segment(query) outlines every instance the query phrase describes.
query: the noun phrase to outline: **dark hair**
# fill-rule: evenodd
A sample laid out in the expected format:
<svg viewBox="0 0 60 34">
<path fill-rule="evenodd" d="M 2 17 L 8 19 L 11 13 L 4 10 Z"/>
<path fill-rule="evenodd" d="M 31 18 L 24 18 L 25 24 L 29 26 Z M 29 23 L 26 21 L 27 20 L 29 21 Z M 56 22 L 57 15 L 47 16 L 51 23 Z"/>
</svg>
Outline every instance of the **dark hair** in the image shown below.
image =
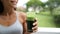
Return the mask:
<svg viewBox="0 0 60 34">
<path fill-rule="evenodd" d="M 1 0 L 0 1 L 0 14 L 3 13 L 4 7 L 2 2 L 1 1 Z"/>
</svg>

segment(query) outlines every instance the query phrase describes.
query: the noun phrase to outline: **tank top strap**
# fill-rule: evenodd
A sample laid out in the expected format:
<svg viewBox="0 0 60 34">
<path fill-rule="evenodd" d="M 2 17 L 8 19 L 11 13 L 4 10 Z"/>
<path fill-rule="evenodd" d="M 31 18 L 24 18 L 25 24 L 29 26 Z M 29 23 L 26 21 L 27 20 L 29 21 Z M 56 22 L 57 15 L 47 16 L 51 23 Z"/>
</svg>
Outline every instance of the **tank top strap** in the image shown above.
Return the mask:
<svg viewBox="0 0 60 34">
<path fill-rule="evenodd" d="M 17 12 L 16 11 L 16 17 L 18 21 L 18 19 L 19 13 Z"/>
</svg>

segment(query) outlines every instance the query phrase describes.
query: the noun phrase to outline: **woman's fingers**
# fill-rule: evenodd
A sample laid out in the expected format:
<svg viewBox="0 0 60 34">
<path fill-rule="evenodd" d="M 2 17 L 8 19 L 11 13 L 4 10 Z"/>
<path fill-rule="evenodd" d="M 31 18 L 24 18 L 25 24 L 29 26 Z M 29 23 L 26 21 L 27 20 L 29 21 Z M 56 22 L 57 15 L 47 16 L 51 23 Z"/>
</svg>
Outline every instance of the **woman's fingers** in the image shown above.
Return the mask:
<svg viewBox="0 0 60 34">
<path fill-rule="evenodd" d="M 32 27 L 33 32 L 36 32 L 38 28 L 37 23 L 38 25 L 37 20 L 37 18 L 36 18 L 34 23 L 33 24 L 33 29 Z"/>
<path fill-rule="evenodd" d="M 32 26 L 37 26 L 37 22 L 36 22 L 32 24 L 34 25 Z"/>
<path fill-rule="evenodd" d="M 38 26 L 36 26 L 32 28 L 33 32 L 36 32 L 38 28 Z"/>
<path fill-rule="evenodd" d="M 36 26 L 31 29 L 33 30 L 37 30 L 38 26 Z"/>
</svg>

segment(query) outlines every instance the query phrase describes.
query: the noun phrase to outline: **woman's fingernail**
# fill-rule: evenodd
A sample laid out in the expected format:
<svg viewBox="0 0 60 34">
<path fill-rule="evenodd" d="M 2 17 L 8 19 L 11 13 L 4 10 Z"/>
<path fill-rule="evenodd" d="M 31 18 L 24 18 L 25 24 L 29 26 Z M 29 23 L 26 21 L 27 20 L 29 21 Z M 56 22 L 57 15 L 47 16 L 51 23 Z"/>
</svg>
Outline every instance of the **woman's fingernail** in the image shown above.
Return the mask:
<svg viewBox="0 0 60 34">
<path fill-rule="evenodd" d="M 35 23 L 32 24 L 35 25 Z"/>
<path fill-rule="evenodd" d="M 32 29 L 33 29 L 33 28 L 32 27 Z"/>
</svg>

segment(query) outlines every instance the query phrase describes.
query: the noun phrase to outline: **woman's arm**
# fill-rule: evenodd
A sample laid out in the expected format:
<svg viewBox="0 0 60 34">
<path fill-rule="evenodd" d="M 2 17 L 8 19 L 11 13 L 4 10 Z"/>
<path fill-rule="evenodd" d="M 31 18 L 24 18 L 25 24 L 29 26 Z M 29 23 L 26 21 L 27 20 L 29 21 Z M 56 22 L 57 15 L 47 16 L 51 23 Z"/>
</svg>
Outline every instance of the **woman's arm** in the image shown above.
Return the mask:
<svg viewBox="0 0 60 34">
<path fill-rule="evenodd" d="M 20 12 L 20 16 L 22 19 L 23 24 L 22 22 L 23 28 L 23 34 L 32 34 L 28 32 L 27 31 L 27 27 L 26 18 L 26 14 L 22 12 Z M 32 23 L 34 24 L 32 25 L 36 27 L 33 27 L 33 32 L 34 31 L 38 30 L 37 29 L 37 22 L 34 22 L 36 23 Z"/>
<path fill-rule="evenodd" d="M 19 16 L 21 21 L 22 21 L 23 29 L 23 34 L 28 34 L 27 29 L 26 17 L 26 14 L 22 12 L 21 11 Z"/>
</svg>

